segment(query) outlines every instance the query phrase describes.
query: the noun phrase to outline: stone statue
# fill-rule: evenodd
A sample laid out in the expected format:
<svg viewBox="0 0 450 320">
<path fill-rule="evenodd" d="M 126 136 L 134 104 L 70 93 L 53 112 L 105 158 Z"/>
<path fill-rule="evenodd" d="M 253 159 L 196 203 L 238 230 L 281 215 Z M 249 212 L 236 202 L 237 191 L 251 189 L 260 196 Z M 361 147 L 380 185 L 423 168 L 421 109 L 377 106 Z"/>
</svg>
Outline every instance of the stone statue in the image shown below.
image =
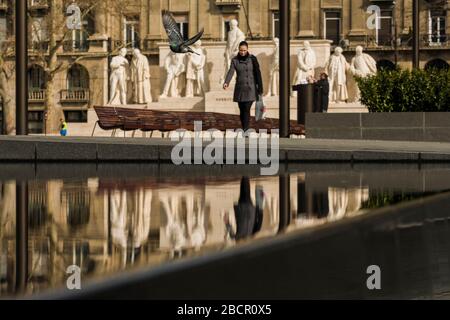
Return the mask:
<svg viewBox="0 0 450 320">
<path fill-rule="evenodd" d="M 267 95 L 267 97 L 274 96 L 278 96 L 279 92 L 279 78 L 280 74 L 279 57 L 279 41 L 278 37 L 273 39 L 274 46 L 275 46 L 270 69 L 270 80 L 269 87 Z"/>
<path fill-rule="evenodd" d="M 185 72 L 184 58 L 184 54 L 180 54 L 169 52 L 165 60 L 165 69 L 167 73 L 167 76 L 163 92 L 160 98 L 168 98 L 170 90 L 170 97 L 180 97 L 179 90 L 179 78 L 181 74 Z"/>
<path fill-rule="evenodd" d="M 226 77 L 226 73 L 227 73 L 229 69 L 231 64 L 231 60 L 238 54 L 239 50 L 239 45 L 241 42 L 246 40 L 246 36 L 240 29 L 238 26 L 238 21 L 234 19 L 230 21 L 230 30 L 228 33 L 228 37 L 227 44 L 224 56 L 225 56 L 225 72 L 223 77 L 219 83 L 223 83 Z"/>
<path fill-rule="evenodd" d="M 129 63 L 126 58 L 127 52 L 127 48 L 121 48 L 119 55 L 113 58 L 110 65 L 111 70 L 110 83 L 110 99 L 109 104 L 112 105 L 116 104 L 127 105 L 127 82 L 129 79 Z"/>
<path fill-rule="evenodd" d="M 377 65 L 375 60 L 369 55 L 363 52 L 363 47 L 357 45 L 356 50 L 356 55 L 352 60 L 350 66 L 350 70 L 353 76 L 360 77 L 364 78 L 371 75 L 375 75 L 377 72 Z M 358 101 L 360 100 L 360 90 L 356 85 L 356 95 L 355 100 Z"/>
<path fill-rule="evenodd" d="M 304 48 L 299 51 L 298 56 L 298 63 L 296 73 L 294 79 L 294 86 L 302 83 L 306 83 L 308 78 L 315 75 L 315 68 L 317 61 L 316 55 L 313 49 L 312 49 L 309 41 L 304 41 Z M 294 92 L 294 96 L 295 94 L 297 92 Z"/>
<path fill-rule="evenodd" d="M 356 53 L 355 57 L 351 60 L 350 70 L 354 76 L 362 77 L 366 77 L 371 75 L 375 75 L 377 72 L 377 66 L 376 62 L 369 54 L 363 53 L 363 47 L 357 45 L 356 49 Z"/>
<path fill-rule="evenodd" d="M 133 54 L 133 59 L 131 65 L 131 77 L 133 85 L 133 99 L 134 103 L 141 104 L 147 104 L 152 102 L 151 92 L 150 73 L 150 69 L 149 62 L 146 56 L 141 53 L 139 49 L 134 49 Z"/>
<path fill-rule="evenodd" d="M 203 50 L 201 47 L 201 39 L 194 44 L 192 49 L 195 53 L 189 53 L 186 68 L 186 77 L 187 81 L 186 88 L 186 97 L 194 97 L 195 95 L 199 95 L 204 96 L 206 90 L 204 73 L 204 69 L 206 62 L 206 58 Z"/>
<path fill-rule="evenodd" d="M 346 72 L 350 67 L 342 53 L 344 49 L 337 47 L 334 53 L 330 58 L 325 67 L 325 71 L 329 77 L 330 91 L 330 102 L 345 102 L 349 99 L 347 85 L 347 81 Z"/>
</svg>

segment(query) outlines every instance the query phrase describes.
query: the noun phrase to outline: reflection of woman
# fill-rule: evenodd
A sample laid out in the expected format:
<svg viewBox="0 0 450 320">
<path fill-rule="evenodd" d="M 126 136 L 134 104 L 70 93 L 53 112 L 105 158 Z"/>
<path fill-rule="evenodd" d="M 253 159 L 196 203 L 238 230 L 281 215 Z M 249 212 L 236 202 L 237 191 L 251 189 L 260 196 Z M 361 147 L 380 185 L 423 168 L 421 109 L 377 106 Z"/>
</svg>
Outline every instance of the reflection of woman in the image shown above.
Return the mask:
<svg viewBox="0 0 450 320">
<path fill-rule="evenodd" d="M 247 238 L 255 234 L 261 230 L 262 223 L 263 217 L 263 208 L 258 207 L 253 205 L 250 195 L 250 183 L 248 177 L 243 177 L 241 181 L 240 193 L 240 197 L 238 203 L 234 206 L 236 223 L 236 233 L 231 230 L 228 220 L 227 223 L 227 228 L 230 233 L 232 238 L 238 240 Z"/>
</svg>

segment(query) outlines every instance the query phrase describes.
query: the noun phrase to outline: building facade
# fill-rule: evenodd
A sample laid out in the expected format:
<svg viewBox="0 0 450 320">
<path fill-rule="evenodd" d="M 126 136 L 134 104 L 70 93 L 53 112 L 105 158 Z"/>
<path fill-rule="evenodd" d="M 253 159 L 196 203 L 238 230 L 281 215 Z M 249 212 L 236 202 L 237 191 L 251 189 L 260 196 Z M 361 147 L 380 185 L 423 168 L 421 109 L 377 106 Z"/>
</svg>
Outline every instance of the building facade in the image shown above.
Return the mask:
<svg viewBox="0 0 450 320">
<path fill-rule="evenodd" d="M 109 93 L 109 60 L 121 47 L 138 48 L 148 57 L 151 65 L 152 96 L 155 102 L 161 93 L 165 70 L 161 66 L 161 48 L 167 48 L 167 38 L 162 22 L 161 12 L 166 9 L 173 13 L 182 34 L 187 39 L 204 28 L 203 47 L 225 47 L 231 19 L 236 19 L 252 45 L 269 55 L 272 51 L 271 39 L 279 36 L 279 15 L 278 0 L 130 0 L 129 4 L 118 13 L 101 6 L 83 17 L 83 29 L 74 32 L 58 51 L 58 60 L 74 63 L 68 69 L 57 74 L 55 99 L 62 107 L 69 122 L 88 123 L 89 111 L 95 105 L 107 104 Z M 294 44 L 300 45 L 303 40 L 328 40 L 332 47 L 341 46 L 348 61 L 353 56 L 355 47 L 360 44 L 374 57 L 380 67 L 392 68 L 396 63 L 405 68 L 412 68 L 412 0 L 291 0 L 290 33 Z M 68 5 L 62 0 L 28 0 L 30 13 L 30 44 L 29 91 L 31 131 L 37 133 L 43 130 L 45 88 L 46 74 L 38 60 L 36 51 L 45 52 L 48 35 L 45 19 L 51 5 L 59 2 L 63 9 Z M 448 67 L 450 62 L 450 0 L 420 0 L 421 67 Z M 13 0 L 0 0 L 0 40 L 5 48 L 14 34 L 13 21 Z M 263 66 L 266 82 L 269 67 L 264 62 Z M 296 46 L 292 51 L 294 65 Z"/>
</svg>

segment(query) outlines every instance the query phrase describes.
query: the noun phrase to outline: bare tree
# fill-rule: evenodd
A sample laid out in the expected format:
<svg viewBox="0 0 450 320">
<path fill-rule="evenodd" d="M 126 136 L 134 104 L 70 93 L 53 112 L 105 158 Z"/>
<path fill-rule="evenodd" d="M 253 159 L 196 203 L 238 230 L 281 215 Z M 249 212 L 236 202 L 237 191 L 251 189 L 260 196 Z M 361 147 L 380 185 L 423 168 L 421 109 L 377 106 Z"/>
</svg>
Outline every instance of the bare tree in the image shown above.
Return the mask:
<svg viewBox="0 0 450 320">
<path fill-rule="evenodd" d="M 55 79 L 58 74 L 66 71 L 72 66 L 82 60 L 93 56 L 86 53 L 71 61 L 64 61 L 58 57 L 64 44 L 71 39 L 73 29 L 69 28 L 67 24 L 67 16 L 65 13 L 67 6 L 71 2 L 62 0 L 48 0 L 48 8 L 47 13 L 40 23 L 32 23 L 32 30 L 33 40 L 35 43 L 34 47 L 35 61 L 44 69 L 46 78 L 45 85 L 45 89 L 46 133 L 53 134 L 59 132 L 60 119 L 64 118 L 62 107 L 56 102 L 56 86 Z M 102 14 L 120 17 L 133 1 L 129 0 L 79 0 L 75 1 L 70 1 L 77 4 L 81 10 L 81 22 L 89 15 L 103 11 Z M 82 32 L 88 32 L 86 26 L 82 25 Z M 45 29 L 45 33 L 39 31 Z"/>
<path fill-rule="evenodd" d="M 2 43 L 0 50 L 0 96 L 2 100 L 3 104 L 3 130 L 5 134 L 10 135 L 14 135 L 16 131 L 15 110 L 15 96 L 11 93 L 15 92 L 11 88 L 11 79 L 13 78 L 15 69 L 15 65 L 12 61 L 14 56 L 14 43 L 10 38 Z"/>
</svg>

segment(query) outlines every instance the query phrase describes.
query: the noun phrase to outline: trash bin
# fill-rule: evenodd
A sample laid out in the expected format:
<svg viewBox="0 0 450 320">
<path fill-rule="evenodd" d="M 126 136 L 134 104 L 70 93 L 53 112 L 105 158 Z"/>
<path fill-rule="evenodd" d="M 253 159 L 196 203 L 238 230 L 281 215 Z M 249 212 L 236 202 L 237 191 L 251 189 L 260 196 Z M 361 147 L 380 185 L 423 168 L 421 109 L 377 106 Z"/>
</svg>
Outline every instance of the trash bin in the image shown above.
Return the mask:
<svg viewBox="0 0 450 320">
<path fill-rule="evenodd" d="M 293 87 L 293 91 L 297 91 L 297 103 L 298 123 L 301 125 L 305 125 L 306 119 L 306 113 L 311 113 L 315 112 L 315 84 L 301 84 Z"/>
</svg>

